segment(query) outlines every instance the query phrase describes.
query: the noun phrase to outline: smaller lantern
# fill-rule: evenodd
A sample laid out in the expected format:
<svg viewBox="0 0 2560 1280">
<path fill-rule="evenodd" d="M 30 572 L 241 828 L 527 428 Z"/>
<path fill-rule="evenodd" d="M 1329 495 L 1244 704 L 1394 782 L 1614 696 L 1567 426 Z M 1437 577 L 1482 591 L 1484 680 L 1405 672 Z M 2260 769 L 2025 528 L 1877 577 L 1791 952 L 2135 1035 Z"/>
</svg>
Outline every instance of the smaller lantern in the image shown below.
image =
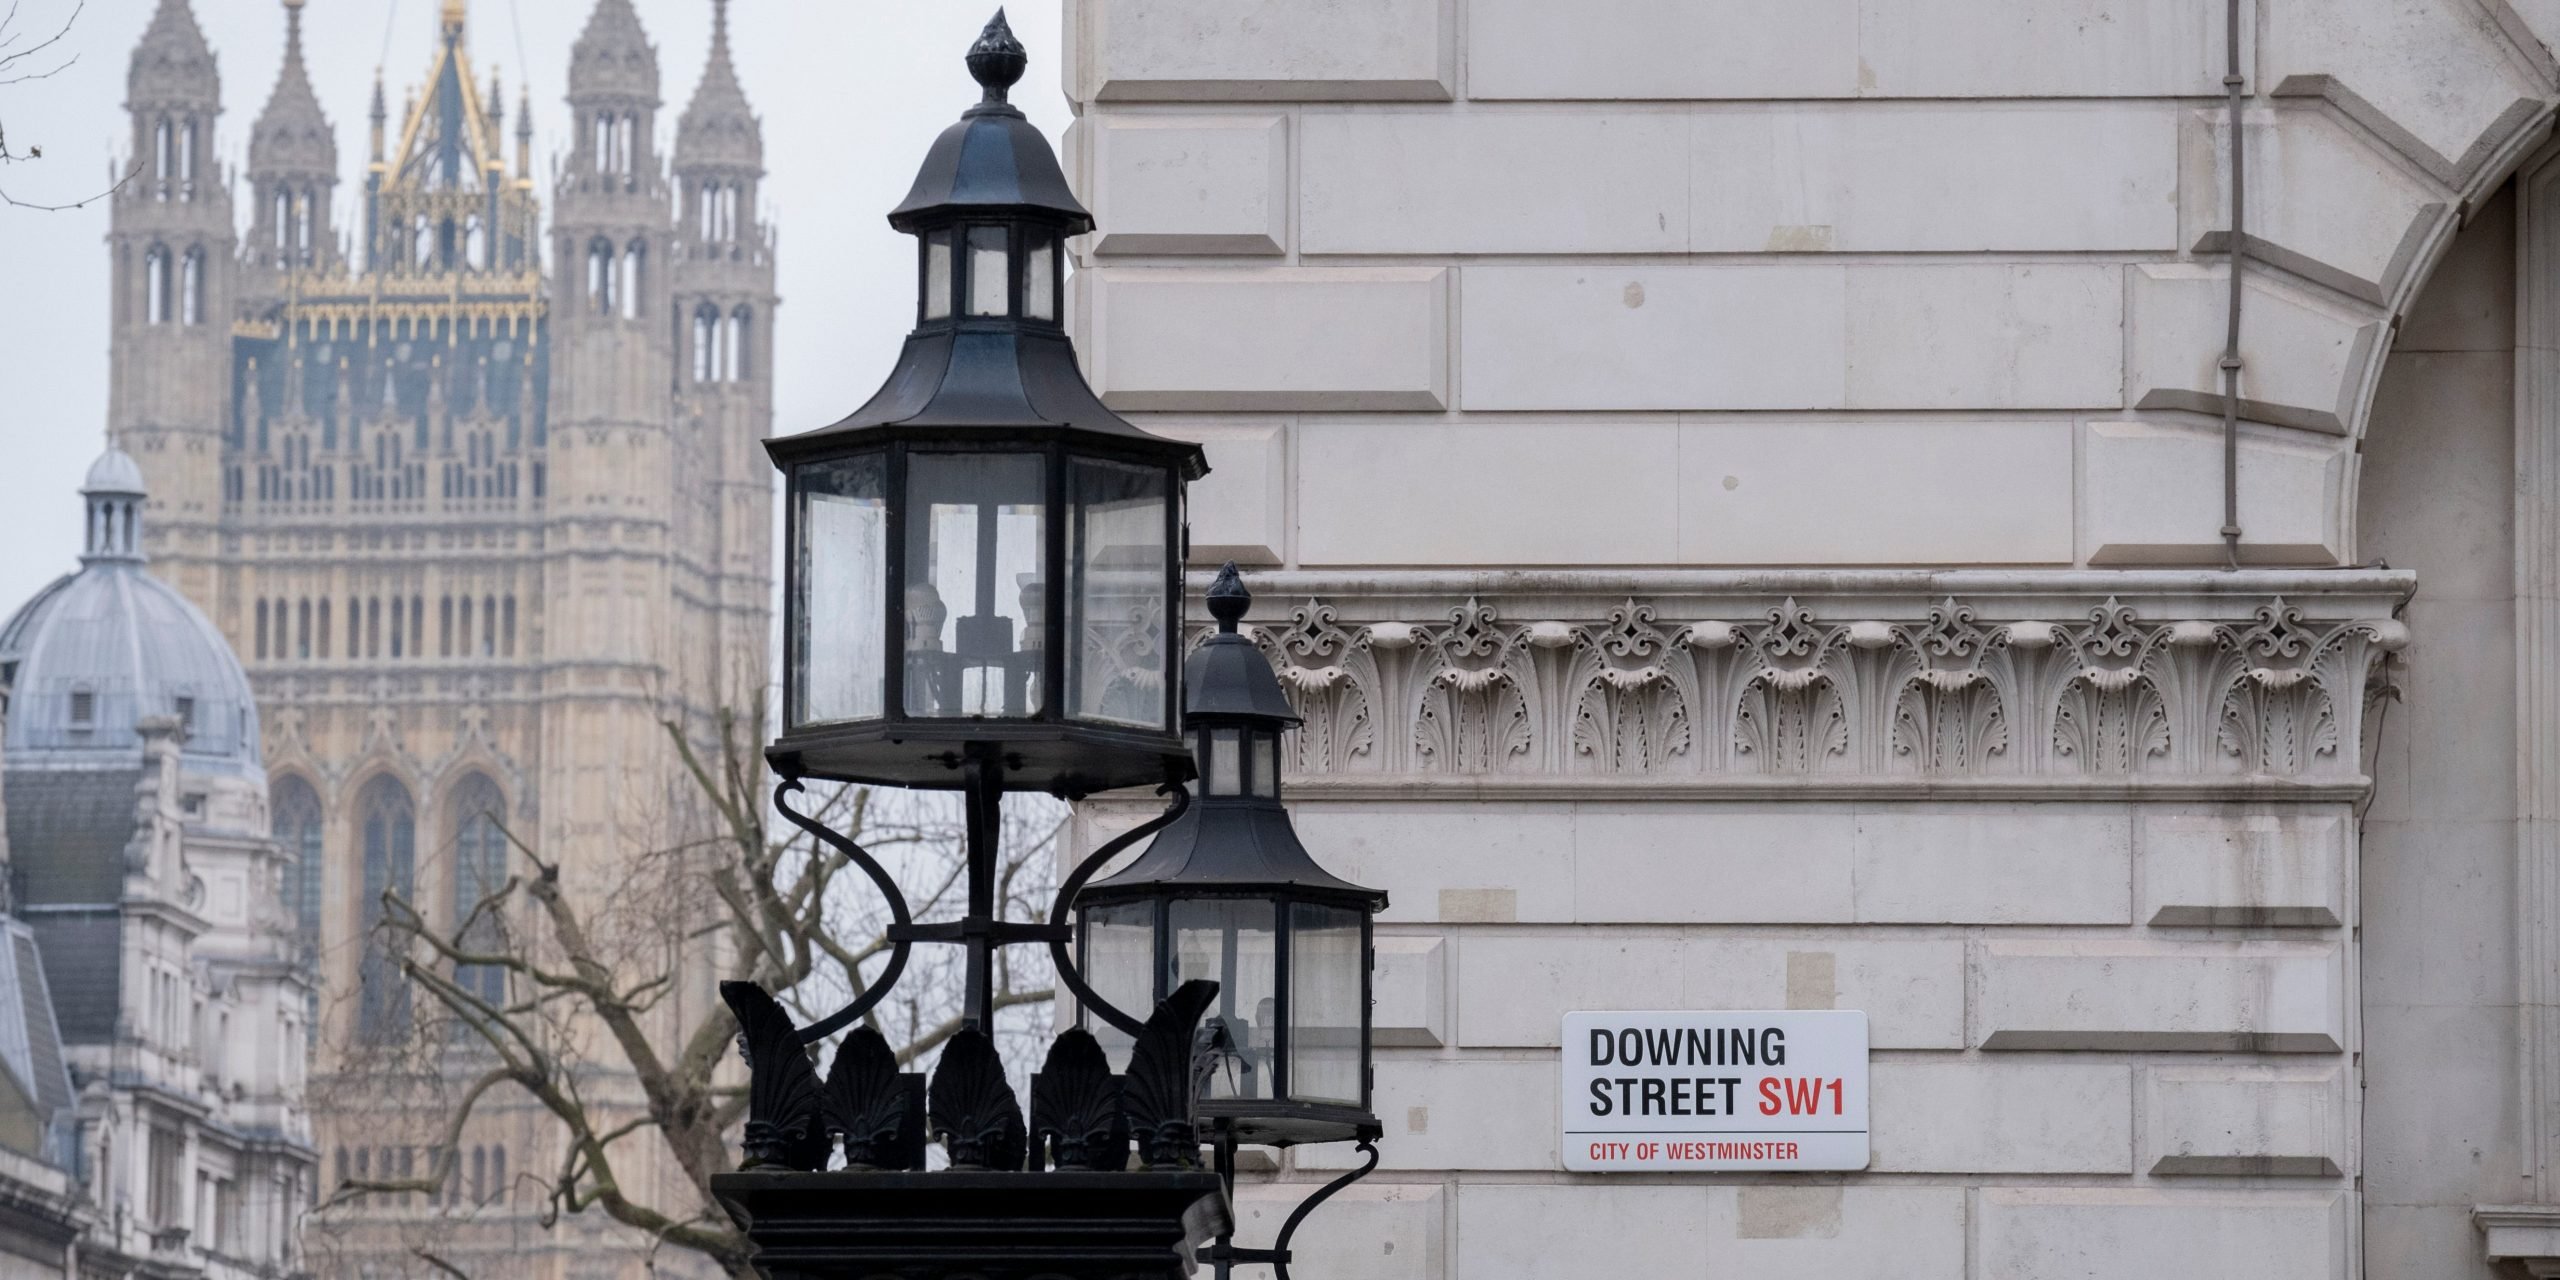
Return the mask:
<svg viewBox="0 0 2560 1280">
<path fill-rule="evenodd" d="M 1236 628 L 1251 598 L 1230 562 L 1206 595 L 1219 629 L 1188 658 L 1184 725 L 1200 779 L 1199 797 L 1125 869 L 1080 893 L 1082 972 L 1097 994 L 1123 1010 L 1147 1010 L 1191 978 L 1216 980 L 1219 995 L 1202 1022 L 1205 1073 L 1198 1114 L 1204 1128 L 1226 1127 L 1238 1141 L 1277 1146 L 1376 1138 L 1380 1129 L 1369 1108 L 1371 920 L 1386 904 L 1386 894 L 1341 880 L 1318 865 L 1301 843 L 1280 800 L 1279 764 L 1283 733 L 1298 721 L 1264 655 Z"/>
<path fill-rule="evenodd" d="M 1005 788 L 1069 794 L 1162 781 L 1188 764 L 1175 727 L 1185 486 L 1207 470 L 1200 446 L 1150 435 L 1108 409 L 1085 382 L 1058 308 L 1065 241 L 1092 228 L 1045 139 L 1005 97 L 1027 62 L 999 12 L 967 57 L 985 97 L 936 140 L 890 225 L 919 238 L 917 323 L 884 387 L 852 415 L 826 428 L 765 442 L 786 480 L 784 729 L 768 754 L 786 775 L 917 787 L 970 787 L 965 762 L 1001 769 Z"/>
</svg>

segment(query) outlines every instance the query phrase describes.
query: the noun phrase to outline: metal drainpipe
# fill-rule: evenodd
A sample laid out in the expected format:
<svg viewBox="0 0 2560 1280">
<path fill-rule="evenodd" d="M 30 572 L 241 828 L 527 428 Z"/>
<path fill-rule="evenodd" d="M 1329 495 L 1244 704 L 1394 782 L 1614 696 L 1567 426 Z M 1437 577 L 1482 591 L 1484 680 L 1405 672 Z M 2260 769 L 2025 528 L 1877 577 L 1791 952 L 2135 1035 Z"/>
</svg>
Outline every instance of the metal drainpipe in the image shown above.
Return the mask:
<svg viewBox="0 0 2560 1280">
<path fill-rule="evenodd" d="M 2231 219 L 2227 247 L 2229 255 L 2226 343 L 2219 363 L 2223 396 L 2223 520 L 2220 533 L 2225 545 L 2229 569 L 2239 569 L 2242 531 L 2239 522 L 2237 476 L 2237 428 L 2238 424 L 2243 263 L 2245 259 L 2245 146 L 2242 132 L 2243 88 L 2240 47 L 2241 0 L 2226 0 L 2226 73 L 2224 77 L 2228 113 Z"/>
</svg>

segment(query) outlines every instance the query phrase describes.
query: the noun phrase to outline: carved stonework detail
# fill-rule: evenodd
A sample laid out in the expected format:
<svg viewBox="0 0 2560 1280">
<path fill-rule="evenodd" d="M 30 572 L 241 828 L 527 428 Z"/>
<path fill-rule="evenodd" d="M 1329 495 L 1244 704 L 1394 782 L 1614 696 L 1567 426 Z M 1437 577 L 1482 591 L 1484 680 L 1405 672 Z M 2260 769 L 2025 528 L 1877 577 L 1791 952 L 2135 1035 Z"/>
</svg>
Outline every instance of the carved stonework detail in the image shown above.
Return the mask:
<svg viewBox="0 0 2560 1280">
<path fill-rule="evenodd" d="M 2008 747 L 2007 726 L 2002 695 L 1991 673 L 1985 669 L 1986 660 L 2006 646 L 2006 635 L 1977 626 L 1975 610 L 1949 598 L 1931 609 L 1926 626 L 1904 629 L 1897 635 L 1908 667 L 1900 679 L 1893 716 L 1893 756 L 1896 767 L 1930 773 L 1961 773 L 1979 770 Z"/>
<path fill-rule="evenodd" d="M 1287 766 L 1299 773 L 1339 772 L 1377 765 L 1375 712 L 1379 679 L 1369 630 L 1341 628 L 1333 606 L 1311 599 L 1292 608 L 1287 627 L 1260 629 L 1255 635 L 1303 722 L 1289 738 Z"/>
<path fill-rule="evenodd" d="M 1809 611 L 1792 599 L 1768 613 L 1766 623 L 1746 630 L 1746 647 L 1757 666 L 1744 685 L 1736 713 L 1734 746 L 1743 767 L 1766 773 L 1812 772 L 1845 755 L 1849 745 L 1849 716 L 1841 686 L 1841 654 L 1848 642 L 1848 628 L 1815 624 Z"/>
<path fill-rule="evenodd" d="M 2135 611 L 2111 598 L 2090 613 L 2090 626 L 2078 630 L 2071 644 L 2079 665 L 2066 681 L 2057 710 L 2052 746 L 2056 755 L 2090 773 L 2137 773 L 2168 753 L 2171 740 L 2167 710 L 2151 667 L 2157 633 L 2135 626 Z"/>
<path fill-rule="evenodd" d="M 1691 708 L 1695 703 L 1695 664 L 1688 659 L 1686 635 L 1667 635 L 1655 626 L 1655 608 L 1630 600 L 1610 610 L 1603 625 L 1576 631 L 1574 673 L 1568 686 L 1577 691 L 1572 724 L 1572 758 L 1575 768 L 1608 773 L 1640 773 L 1669 768 L 1673 759 L 1687 755 L 1691 746 Z"/>
<path fill-rule="evenodd" d="M 1307 597 L 1254 631 L 1305 723 L 1290 739 L 1289 764 L 1299 777 L 1811 778 L 1882 785 L 2009 777 L 2187 779 L 2218 786 L 2268 779 L 2354 781 L 2373 671 L 2406 637 L 2379 588 L 2346 604 L 2316 596 L 2233 598 L 2229 588 L 2115 597 L 2073 607 L 2047 593 L 2026 595 L 2054 611 L 2031 617 L 2010 597 L 1850 595 L 1855 611 L 1821 598 L 1742 599 L 1557 596 L 1551 579 L 1535 582 L 1544 593 L 1519 598 L 1395 591 L 1368 613 L 1360 597 Z M 1414 625 L 1394 618 L 1419 604 L 1444 621 Z"/>
<path fill-rule="evenodd" d="M 1449 612 L 1450 623 L 1425 629 L 1421 658 L 1427 665 L 1412 729 L 1417 772 L 1491 773 L 1515 769 L 1531 759 L 1536 678 L 1525 629 L 1501 624 L 1493 607 L 1472 599 Z"/>
</svg>

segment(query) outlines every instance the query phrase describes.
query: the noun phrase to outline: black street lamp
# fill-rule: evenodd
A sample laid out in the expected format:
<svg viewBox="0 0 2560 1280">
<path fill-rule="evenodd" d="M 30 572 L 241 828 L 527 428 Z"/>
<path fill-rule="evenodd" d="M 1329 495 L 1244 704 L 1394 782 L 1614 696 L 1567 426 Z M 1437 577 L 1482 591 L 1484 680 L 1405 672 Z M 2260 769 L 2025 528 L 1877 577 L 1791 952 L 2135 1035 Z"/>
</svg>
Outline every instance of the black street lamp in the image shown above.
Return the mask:
<svg viewBox="0 0 2560 1280">
<path fill-rule="evenodd" d="M 1264 655 L 1236 629 L 1251 598 L 1230 563 L 1206 595 L 1219 627 L 1187 661 L 1185 726 L 1201 782 L 1199 799 L 1126 868 L 1078 893 L 1084 977 L 1107 1001 L 1147 1008 L 1193 978 L 1218 982 L 1218 997 L 1204 1020 L 1210 1054 L 1199 1113 L 1203 1122 L 1243 1143 L 1279 1146 L 1376 1139 L 1380 1127 L 1369 1109 L 1371 918 L 1386 905 L 1386 894 L 1342 880 L 1318 865 L 1300 841 L 1279 796 L 1281 735 L 1298 721 Z"/>
<path fill-rule="evenodd" d="M 835 1014 L 802 1028 L 755 983 L 723 982 L 751 1071 L 742 1172 L 715 1176 L 712 1190 L 754 1241 L 767 1274 L 1098 1277 L 1186 1274 L 1198 1260 L 1287 1264 L 1286 1239 L 1309 1209 L 1376 1164 L 1377 1123 L 1368 1113 L 1370 919 L 1385 897 L 1325 874 L 1298 843 L 1277 796 L 1280 735 L 1295 719 L 1265 659 L 1235 628 L 1248 600 L 1230 565 L 1210 597 L 1221 627 L 1188 662 L 1189 704 L 1181 654 L 1185 485 L 1207 471 L 1199 446 L 1153 436 L 1113 414 L 1087 386 L 1059 317 L 1065 239 L 1093 229 L 1042 136 L 1005 99 L 1028 62 L 998 11 L 966 59 L 984 97 L 936 140 L 891 226 L 919 238 L 917 321 L 885 386 L 840 423 L 766 444 L 786 480 L 784 727 L 767 751 L 783 816 L 862 870 L 888 899 L 892 951 L 880 975 Z M 965 792 L 968 904 L 961 920 L 920 924 L 878 860 L 790 803 L 807 778 Z M 1005 921 L 994 898 L 1002 793 L 1034 789 L 1069 798 L 1141 784 L 1171 796 L 1169 809 L 1096 850 L 1067 878 L 1045 923 Z M 1100 1038 L 1080 1028 L 1059 1035 L 1033 1085 L 1028 1125 L 990 1040 L 995 949 L 1046 944 L 1064 985 L 1128 1060 L 1115 1074 Z M 1233 1249 L 1231 1203 L 1235 1145 L 1358 1140 L 1370 1161 L 1301 1204 L 1274 1250 Z M 964 1028 L 947 1042 L 930 1080 L 903 1071 L 878 1031 L 856 1023 L 894 988 L 916 942 L 965 946 Z M 1159 838 L 1129 869 L 1091 888 L 1081 949 L 1141 1020 L 1087 983 L 1076 962 L 1078 887 L 1148 836 Z M 823 1080 L 808 1047 L 850 1026 Z M 1194 735 L 1206 796 L 1195 806 L 1186 787 L 1195 765 L 1176 720 Z M 928 1133 L 946 1147 L 951 1171 L 921 1174 Z M 1152 951 L 1128 964 L 1129 922 L 1141 920 Z M 1215 1143 L 1216 1174 L 1199 1170 L 1203 1137 Z M 840 1147 L 846 1171 L 822 1172 Z"/>
</svg>

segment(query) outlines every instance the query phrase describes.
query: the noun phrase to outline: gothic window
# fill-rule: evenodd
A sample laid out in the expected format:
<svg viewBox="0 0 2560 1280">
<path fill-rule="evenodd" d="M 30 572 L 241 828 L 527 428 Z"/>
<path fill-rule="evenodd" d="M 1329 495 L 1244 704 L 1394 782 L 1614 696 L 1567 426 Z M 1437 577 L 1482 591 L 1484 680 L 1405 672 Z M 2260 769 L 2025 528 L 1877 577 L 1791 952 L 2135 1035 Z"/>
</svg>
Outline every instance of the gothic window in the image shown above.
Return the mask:
<svg viewBox="0 0 2560 1280">
<path fill-rule="evenodd" d="M 191 247 L 184 256 L 181 273 L 181 322 L 190 326 L 203 324 L 202 296 L 204 257 L 201 247 Z"/>
<path fill-rule="evenodd" d="M 255 633 L 254 656 L 262 661 L 268 656 L 269 616 L 269 606 L 266 600 L 260 599 L 255 606 Z"/>
<path fill-rule="evenodd" d="M 616 150 L 614 171 L 625 176 L 634 172 L 634 149 L 636 130 L 636 114 L 626 112 L 618 122 L 615 132 Z"/>
<path fill-rule="evenodd" d="M 408 790 L 388 775 L 375 778 L 364 790 L 359 806 L 363 845 L 362 946 L 358 1032 L 365 1041 L 381 1043 L 405 1038 L 410 1026 L 410 993 L 380 929 L 384 915 L 383 898 L 386 893 L 414 900 L 414 811 Z"/>
<path fill-rule="evenodd" d="M 195 177 L 198 135 L 198 124 L 191 116 L 186 122 L 180 138 L 179 174 L 185 193 L 191 198 L 193 181 Z"/>
<path fill-rule="evenodd" d="M 292 860 L 283 871 L 284 906 L 294 914 L 298 941 L 306 958 L 318 952 L 324 868 L 322 849 L 323 817 L 317 794 L 308 782 L 289 774 L 277 781 L 271 803 L 274 836 Z"/>
<path fill-rule="evenodd" d="M 616 282 L 616 256 L 612 243 L 599 237 L 590 243 L 588 257 L 588 285 L 590 304 L 596 314 L 610 316 L 614 311 L 614 290 Z"/>
<path fill-rule="evenodd" d="M 452 649 L 454 614 L 454 599 L 449 594 L 442 597 L 440 601 L 438 634 L 439 638 L 438 657 L 452 657 Z"/>
<path fill-rule="evenodd" d="M 503 1143 L 490 1148 L 490 1177 L 489 1196 L 492 1201 L 504 1203 L 509 1195 L 506 1173 L 506 1156 Z"/>
<path fill-rule="evenodd" d="M 432 226 L 424 213 L 413 216 L 411 229 L 412 251 L 411 257 L 413 267 L 423 271 L 432 265 L 435 246 Z"/>
<path fill-rule="evenodd" d="M 297 605 L 295 658 L 308 660 L 312 655 L 312 602 L 307 598 L 302 598 Z M 323 604 L 322 628 L 325 634 L 325 600 Z"/>
<path fill-rule="evenodd" d="M 282 249 L 289 247 L 290 211 L 290 199 L 286 188 L 280 185 L 274 191 L 273 233 L 275 248 Z"/>
<path fill-rule="evenodd" d="M 471 1155 L 471 1169 L 469 1183 L 469 1201 L 474 1205 L 485 1203 L 486 1189 L 487 1153 L 484 1147 L 474 1146 Z"/>
<path fill-rule="evenodd" d="M 171 311 L 171 275 L 169 251 L 165 247 L 155 246 L 146 253 L 146 311 L 148 323 L 155 325 L 169 323 Z"/>
<path fill-rule="evenodd" d="M 492 595 L 484 596 L 482 612 L 483 617 L 482 656 L 495 656 L 497 652 L 497 642 L 496 638 L 498 617 L 496 597 Z"/>
<path fill-rule="evenodd" d="M 393 596 L 390 606 L 390 656 L 395 659 L 403 657 L 404 621 L 404 601 L 399 597 Z"/>
<path fill-rule="evenodd" d="M 643 286 L 645 259 L 645 244 L 639 240 L 633 240 L 627 247 L 622 258 L 622 271 L 619 287 L 622 316 L 627 319 L 637 319 L 641 313 L 641 297 Z"/>
<path fill-rule="evenodd" d="M 486 267 L 492 266 L 487 259 L 487 239 L 480 219 L 477 214 L 466 217 L 464 224 L 464 260 L 467 265 Z"/>
<path fill-rule="evenodd" d="M 720 238 L 717 231 L 716 204 L 719 188 L 717 183 L 707 180 L 699 188 L 697 198 L 698 234 L 703 241 L 715 242 Z"/>
<path fill-rule="evenodd" d="M 330 600 L 324 597 L 319 600 L 317 606 L 316 629 L 318 640 L 317 656 L 324 660 L 330 657 Z"/>
<path fill-rule="evenodd" d="M 694 318 L 692 346 L 694 379 L 695 383 L 708 383 L 718 380 L 717 360 L 719 316 L 715 307 L 706 303 L 697 308 Z"/>
<path fill-rule="evenodd" d="M 381 656 L 381 601 L 379 597 L 371 597 L 366 600 L 365 650 L 364 657 L 377 658 Z"/>
<path fill-rule="evenodd" d="M 456 790 L 453 805 L 456 839 L 451 919 L 457 929 L 470 922 L 462 932 L 463 946 L 470 951 L 494 951 L 502 942 L 501 928 L 493 909 L 476 915 L 484 901 L 505 886 L 509 854 L 503 829 L 504 801 L 497 787 L 484 775 L 472 774 Z M 495 1006 L 505 1000 L 505 970 L 495 965 L 462 965 L 455 972 L 456 985 Z"/>
<path fill-rule="evenodd" d="M 467 594 L 461 597 L 459 607 L 459 654 L 465 657 L 471 656 L 473 645 L 472 607 L 474 602 Z"/>
<path fill-rule="evenodd" d="M 750 359 L 750 338 L 752 321 L 750 309 L 741 305 L 728 318 L 728 331 L 725 343 L 727 381 L 745 381 Z"/>
<path fill-rule="evenodd" d="M 516 650 L 516 598 L 511 594 L 504 598 L 503 605 L 504 614 L 502 631 L 503 635 L 502 653 L 508 657 L 514 657 Z"/>
<path fill-rule="evenodd" d="M 308 261 L 312 243 L 312 207 L 315 196 L 307 191 L 296 196 L 294 203 L 294 227 L 293 244 L 297 261 Z"/>
<path fill-rule="evenodd" d="M 614 151 L 614 132 L 613 117 L 608 113 L 600 112 L 594 121 L 593 148 L 596 159 L 596 168 L 599 173 L 613 173 L 612 159 Z"/>
</svg>

